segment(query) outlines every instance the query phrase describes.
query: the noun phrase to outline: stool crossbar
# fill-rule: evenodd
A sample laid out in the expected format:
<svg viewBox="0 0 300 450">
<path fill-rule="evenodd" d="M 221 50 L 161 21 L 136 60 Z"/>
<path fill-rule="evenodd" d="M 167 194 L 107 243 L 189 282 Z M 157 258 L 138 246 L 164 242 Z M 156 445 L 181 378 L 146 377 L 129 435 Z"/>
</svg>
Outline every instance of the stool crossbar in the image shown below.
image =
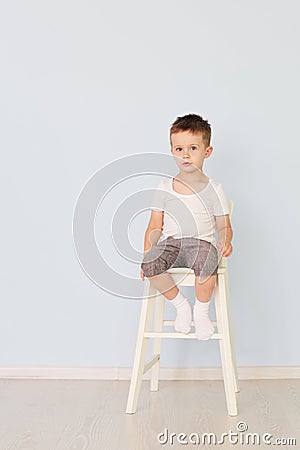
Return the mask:
<svg viewBox="0 0 300 450">
<path fill-rule="evenodd" d="M 142 305 L 134 361 L 126 409 L 126 414 L 132 414 L 136 412 L 143 374 L 151 369 L 150 391 L 157 391 L 158 387 L 161 352 L 161 338 L 197 339 L 195 332 L 185 334 L 174 331 L 170 332 L 164 331 L 164 327 L 174 326 L 174 320 L 164 320 L 164 296 L 153 288 L 149 279 L 145 277 Z M 219 343 L 227 409 L 228 415 L 233 416 L 238 415 L 236 396 L 236 392 L 239 392 L 237 372 L 229 306 L 228 271 L 228 265 L 227 258 L 221 257 L 218 267 L 216 284 L 214 290 L 214 297 L 217 320 L 211 323 L 218 329 L 209 339 L 217 339 Z M 195 280 L 194 270 L 187 268 L 171 268 L 166 271 L 171 274 L 177 286 L 194 286 Z M 146 363 L 148 344 L 151 337 L 153 340 L 153 354 L 150 360 Z M 233 203 L 230 199 L 230 217 L 233 209 Z M 154 323 L 152 328 L 153 316 Z"/>
</svg>

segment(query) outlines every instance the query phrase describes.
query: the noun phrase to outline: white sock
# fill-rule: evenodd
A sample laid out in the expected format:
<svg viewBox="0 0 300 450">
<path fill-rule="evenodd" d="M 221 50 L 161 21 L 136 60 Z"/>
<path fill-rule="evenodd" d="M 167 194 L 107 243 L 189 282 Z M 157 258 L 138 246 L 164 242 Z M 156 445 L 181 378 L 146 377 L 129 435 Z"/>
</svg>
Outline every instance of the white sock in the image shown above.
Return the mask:
<svg viewBox="0 0 300 450">
<path fill-rule="evenodd" d="M 202 340 L 208 340 L 214 333 L 214 327 L 212 323 L 209 318 L 208 313 L 210 301 L 208 302 L 201 302 L 196 298 L 193 311 L 194 313 L 194 317 L 195 331 L 197 339 Z"/>
<path fill-rule="evenodd" d="M 191 307 L 189 302 L 185 296 L 179 291 L 177 295 L 174 299 L 169 301 L 177 308 L 177 314 L 174 325 L 177 332 L 181 332 L 187 334 L 191 331 L 192 312 Z"/>
</svg>

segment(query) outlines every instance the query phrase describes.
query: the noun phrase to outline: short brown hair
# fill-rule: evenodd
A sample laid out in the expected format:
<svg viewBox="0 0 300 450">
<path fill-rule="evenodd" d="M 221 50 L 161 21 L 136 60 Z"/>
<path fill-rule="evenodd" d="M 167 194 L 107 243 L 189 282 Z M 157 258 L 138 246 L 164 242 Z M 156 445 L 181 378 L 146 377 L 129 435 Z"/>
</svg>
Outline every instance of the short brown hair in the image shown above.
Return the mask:
<svg viewBox="0 0 300 450">
<path fill-rule="evenodd" d="M 200 116 L 196 114 L 191 113 L 181 117 L 177 117 L 171 126 L 170 131 L 170 144 L 171 142 L 171 135 L 177 133 L 181 131 L 190 131 L 194 133 L 201 133 L 203 141 L 206 147 L 210 147 L 211 133 L 211 127 L 207 120 L 204 119 Z"/>
</svg>

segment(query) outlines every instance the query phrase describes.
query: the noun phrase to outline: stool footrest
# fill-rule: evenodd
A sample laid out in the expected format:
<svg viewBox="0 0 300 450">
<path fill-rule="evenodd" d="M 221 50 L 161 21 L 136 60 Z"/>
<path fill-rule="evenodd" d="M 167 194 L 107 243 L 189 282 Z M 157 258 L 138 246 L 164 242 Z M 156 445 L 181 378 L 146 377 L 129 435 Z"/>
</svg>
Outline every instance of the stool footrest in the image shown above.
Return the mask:
<svg viewBox="0 0 300 450">
<path fill-rule="evenodd" d="M 196 337 L 196 333 L 192 333 L 186 334 L 178 332 L 145 332 L 144 335 L 145 338 L 180 338 L 195 339 Z M 219 333 L 215 333 L 209 338 L 212 339 L 223 339 L 223 334 Z"/>
<path fill-rule="evenodd" d="M 174 326 L 175 320 L 164 320 L 163 323 L 164 326 Z M 211 321 L 214 326 L 215 326 L 219 325 L 217 323 L 217 321 Z M 195 324 L 193 320 L 191 323 L 192 326 L 195 326 Z"/>
</svg>

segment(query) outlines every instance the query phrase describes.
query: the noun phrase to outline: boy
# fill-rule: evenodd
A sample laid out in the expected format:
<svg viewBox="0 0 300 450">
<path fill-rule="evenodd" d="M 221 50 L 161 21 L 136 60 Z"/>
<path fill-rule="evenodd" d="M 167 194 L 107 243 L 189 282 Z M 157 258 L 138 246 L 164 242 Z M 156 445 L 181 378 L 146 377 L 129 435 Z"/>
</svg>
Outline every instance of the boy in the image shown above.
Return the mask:
<svg viewBox="0 0 300 450">
<path fill-rule="evenodd" d="M 231 242 L 233 234 L 229 217 L 230 210 L 227 198 L 221 184 L 216 182 L 204 174 L 202 170 L 203 161 L 211 155 L 213 148 L 210 144 L 211 136 L 211 128 L 209 123 L 200 116 L 195 114 L 190 114 L 177 118 L 171 126 L 170 131 L 171 152 L 179 168 L 179 173 L 173 178 L 163 180 L 159 183 L 153 199 L 151 215 L 144 239 L 144 256 L 141 265 L 141 278 L 147 277 L 156 289 L 164 295 L 176 307 L 177 313 L 175 324 L 176 331 L 188 334 L 191 328 L 192 314 L 190 303 L 174 283 L 172 276 L 166 272 L 170 267 L 187 267 L 194 269 L 196 297 L 193 310 L 196 336 L 198 340 L 208 340 L 214 332 L 214 328 L 208 316 L 209 302 L 216 282 L 219 254 L 226 257 L 232 253 L 232 247 Z M 214 236 L 215 229 L 218 233 L 218 240 L 216 243 Z"/>
</svg>

